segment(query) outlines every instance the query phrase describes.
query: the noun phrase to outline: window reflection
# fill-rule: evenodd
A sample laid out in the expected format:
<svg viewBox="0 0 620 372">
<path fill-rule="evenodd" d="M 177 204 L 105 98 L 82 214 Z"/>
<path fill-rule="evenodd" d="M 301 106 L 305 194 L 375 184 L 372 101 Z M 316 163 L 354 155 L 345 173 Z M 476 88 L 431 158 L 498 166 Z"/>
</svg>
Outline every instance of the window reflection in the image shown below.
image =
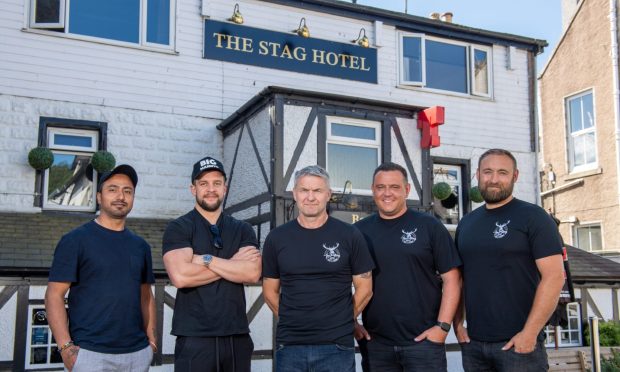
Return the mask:
<svg viewBox="0 0 620 372">
<path fill-rule="evenodd" d="M 67 206 L 90 207 L 93 205 L 93 171 L 91 167 L 88 167 L 91 156 L 87 155 L 65 154 L 54 151 L 54 162 L 48 173 L 49 178 L 47 199 L 48 203 L 60 206 Z"/>
</svg>

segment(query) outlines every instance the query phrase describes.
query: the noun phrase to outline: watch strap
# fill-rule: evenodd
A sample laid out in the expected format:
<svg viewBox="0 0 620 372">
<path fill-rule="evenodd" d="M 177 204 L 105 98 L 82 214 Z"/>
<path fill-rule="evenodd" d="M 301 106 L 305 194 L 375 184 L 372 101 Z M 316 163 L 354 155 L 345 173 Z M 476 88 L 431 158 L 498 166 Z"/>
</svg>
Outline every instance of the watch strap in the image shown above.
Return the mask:
<svg viewBox="0 0 620 372">
<path fill-rule="evenodd" d="M 447 332 L 449 332 L 451 328 L 451 325 L 448 323 L 439 321 L 435 324 L 438 326 L 444 331 Z"/>
</svg>

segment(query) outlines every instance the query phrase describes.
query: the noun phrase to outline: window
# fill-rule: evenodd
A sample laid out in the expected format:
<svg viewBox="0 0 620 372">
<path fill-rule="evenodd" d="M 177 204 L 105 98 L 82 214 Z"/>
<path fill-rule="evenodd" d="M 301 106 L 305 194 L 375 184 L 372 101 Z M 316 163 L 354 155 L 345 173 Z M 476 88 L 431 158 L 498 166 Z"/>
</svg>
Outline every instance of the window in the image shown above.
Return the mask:
<svg viewBox="0 0 620 372">
<path fill-rule="evenodd" d="M 471 46 L 467 44 L 435 39 L 419 34 L 401 34 L 401 55 L 400 82 L 404 85 L 413 85 L 433 89 L 489 97 L 491 96 L 491 77 L 490 48 L 479 46 Z"/>
<path fill-rule="evenodd" d="M 29 305 L 28 310 L 29 318 L 27 332 L 26 365 L 26 369 L 30 369 L 56 367 L 62 367 L 63 363 L 56 342 L 48 325 L 47 316 L 44 305 Z"/>
<path fill-rule="evenodd" d="M 601 251 L 603 248 L 602 239 L 601 228 L 600 224 L 590 224 L 588 225 L 578 225 L 573 227 L 573 242 L 577 247 L 586 251 Z"/>
<path fill-rule="evenodd" d="M 101 39 L 112 40 L 123 43 L 171 49 L 174 32 L 174 14 L 175 0 L 108 0 L 104 1 L 94 0 L 31 0 L 30 19 L 30 27 Z"/>
<path fill-rule="evenodd" d="M 40 193 L 41 197 L 34 205 L 50 210 L 81 211 L 95 211 L 96 203 L 96 173 L 90 165 L 90 159 L 97 150 L 105 150 L 105 141 L 106 123 L 41 117 L 39 128 L 39 146 L 49 147 L 55 157 L 52 166 L 39 174 Z"/>
<path fill-rule="evenodd" d="M 380 122 L 338 117 L 326 117 L 327 141 L 327 169 L 330 175 L 333 190 L 341 191 L 346 181 L 350 181 L 352 185 L 352 192 L 370 194 L 370 187 L 374 170 L 380 164 L 381 137 L 380 130 Z"/>
<path fill-rule="evenodd" d="M 575 96 L 567 98 L 565 106 L 566 110 L 566 117 L 569 135 L 568 141 L 569 163 L 569 168 L 571 172 L 576 172 L 593 168 L 597 166 L 596 137 L 596 133 L 593 100 L 593 95 L 592 90 Z"/>
<path fill-rule="evenodd" d="M 434 164 L 433 173 L 434 173 L 433 182 L 435 183 L 444 182 L 451 186 L 452 190 L 452 194 L 447 199 L 441 200 L 433 197 L 433 214 L 444 224 L 455 228 L 463 214 L 462 175 L 462 170 L 460 166 L 443 164 Z"/>
<path fill-rule="evenodd" d="M 566 303 L 566 320 L 560 321 L 559 332 L 559 343 L 557 346 L 561 347 L 578 346 L 582 346 L 581 335 L 581 320 L 580 307 L 578 302 Z M 556 329 L 554 326 L 549 325 L 544 328 L 545 336 L 545 347 L 555 347 L 556 345 L 555 335 Z"/>
</svg>

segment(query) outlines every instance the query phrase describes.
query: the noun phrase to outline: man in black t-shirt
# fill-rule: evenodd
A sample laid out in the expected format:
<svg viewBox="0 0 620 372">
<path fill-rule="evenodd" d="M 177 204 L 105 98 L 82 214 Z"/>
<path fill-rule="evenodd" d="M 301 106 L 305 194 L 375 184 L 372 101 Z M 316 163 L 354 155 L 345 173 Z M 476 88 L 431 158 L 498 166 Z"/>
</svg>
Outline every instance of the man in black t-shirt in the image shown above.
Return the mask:
<svg viewBox="0 0 620 372">
<path fill-rule="evenodd" d="M 500 149 L 490 149 L 480 156 L 476 174 L 480 190 L 486 204 L 465 216 L 457 226 L 456 243 L 463 262 L 463 308 L 457 314 L 454 321 L 457 338 L 461 344 L 464 371 L 489 371 L 512 372 L 545 371 L 549 368 L 543 340 L 542 329 L 555 309 L 564 280 L 561 242 L 556 224 L 541 207 L 513 198 L 512 193 L 518 174 L 516 160 L 510 152 Z M 466 315 L 467 328 L 462 324 Z"/>
<path fill-rule="evenodd" d="M 298 371 L 315 371 L 354 372 L 354 320 L 366 305 L 372 294 L 372 270 L 374 266 L 362 234 L 354 227 L 328 216 L 326 207 L 331 195 L 328 172 L 318 166 L 308 166 L 295 173 L 293 196 L 300 214 L 297 218 L 271 231 L 267 237 L 263 250 L 263 294 L 266 302 L 278 319 L 275 353 L 276 372 Z M 352 282 L 355 289 L 354 296 L 351 292 Z"/>
<path fill-rule="evenodd" d="M 429 215 L 408 209 L 406 202 L 410 189 L 406 171 L 402 166 L 390 162 L 380 165 L 374 172 L 372 186 L 373 196 L 378 212 L 354 224 L 365 236 L 376 265 L 373 275 L 373 297 L 363 312 L 363 326 L 356 323 L 356 336 L 362 350 L 364 368 L 371 371 L 447 371 L 446 353 L 444 344 L 459 301 L 461 282 L 459 267 L 461 262 L 450 234 L 440 221 Z"/>
<path fill-rule="evenodd" d="M 249 332 L 243 283 L 254 283 L 260 279 L 261 263 L 256 236 L 253 229 L 249 224 L 222 213 L 221 205 L 227 192 L 225 171 L 221 162 L 210 157 L 206 157 L 194 164 L 190 189 L 196 200 L 194 210 L 169 223 L 164 233 L 162 247 L 164 264 L 174 286 L 178 288 L 172 324 L 172 334 L 177 336 L 175 351 L 175 372 L 197 371 L 250 372 L 253 347 Z"/>
<path fill-rule="evenodd" d="M 151 251 L 148 243 L 125 227 L 126 218 L 132 209 L 138 178 L 134 169 L 128 165 L 120 165 L 114 169 L 101 175 L 96 196 L 101 213 L 93 220 L 73 230 L 62 237 L 55 250 L 45 297 L 47 319 L 66 369 L 74 372 L 91 371 L 148 371 L 153 355 L 157 348 L 155 303 L 150 286 L 155 282 L 153 275 Z M 65 296 L 68 291 L 68 309 L 65 308 Z"/>
</svg>

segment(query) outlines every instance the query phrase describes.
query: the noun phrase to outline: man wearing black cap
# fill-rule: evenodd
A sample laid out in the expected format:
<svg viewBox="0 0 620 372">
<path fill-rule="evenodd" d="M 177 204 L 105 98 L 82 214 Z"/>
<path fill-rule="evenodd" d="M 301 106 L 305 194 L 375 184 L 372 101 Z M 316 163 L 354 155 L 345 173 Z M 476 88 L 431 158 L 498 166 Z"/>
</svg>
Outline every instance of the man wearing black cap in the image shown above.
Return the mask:
<svg viewBox="0 0 620 372">
<path fill-rule="evenodd" d="M 194 164 L 190 189 L 196 201 L 193 210 L 169 223 L 164 234 L 162 247 L 164 264 L 172 283 L 178 288 L 171 333 L 177 336 L 175 351 L 175 371 L 224 371 L 239 372 L 250 371 L 253 345 L 249 332 L 243 283 L 253 283 L 259 280 L 261 273 L 261 262 L 257 239 L 253 229 L 249 224 L 222 213 L 221 205 L 227 192 L 225 171 L 222 163 L 212 157 L 206 157 Z"/>
<path fill-rule="evenodd" d="M 130 165 L 120 165 L 113 170 L 102 174 L 98 183 L 97 200 L 101 211 L 98 217 L 63 236 L 56 248 L 50 274 L 45 299 L 48 321 L 66 368 L 71 371 L 148 371 L 156 346 L 155 321 L 155 304 L 150 285 L 154 283 L 150 247 L 146 241 L 125 228 L 126 218 L 133 206 L 135 188 L 139 179 L 135 171 Z M 69 290 L 67 315 L 65 308 L 65 296 Z M 72 321 L 68 325 L 68 316 Z"/>
</svg>

